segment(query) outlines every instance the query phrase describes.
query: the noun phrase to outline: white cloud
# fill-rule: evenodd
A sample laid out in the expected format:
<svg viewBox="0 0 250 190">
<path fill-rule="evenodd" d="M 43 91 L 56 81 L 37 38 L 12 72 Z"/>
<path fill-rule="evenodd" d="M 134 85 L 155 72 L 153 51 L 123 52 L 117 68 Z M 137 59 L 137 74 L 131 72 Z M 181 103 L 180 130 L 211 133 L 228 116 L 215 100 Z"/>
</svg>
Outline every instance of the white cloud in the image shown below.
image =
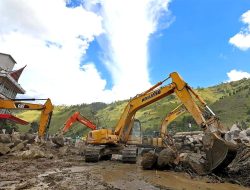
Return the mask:
<svg viewBox="0 0 250 190">
<path fill-rule="evenodd" d="M 235 81 L 245 78 L 250 78 L 250 73 L 238 70 L 236 70 L 234 69 L 227 73 L 228 79 L 229 77 L 228 82 Z"/>
<path fill-rule="evenodd" d="M 250 47 L 250 9 L 241 16 L 241 21 L 245 24 L 247 25 L 241 29 L 241 31 L 232 37 L 230 38 L 229 43 L 230 43 L 242 50 L 248 50 Z"/>
<path fill-rule="evenodd" d="M 147 89 L 151 85 L 149 81 L 150 81 L 148 65 L 148 42 L 151 34 L 152 34 L 159 28 L 159 20 L 165 16 L 169 19 L 169 15 L 164 15 L 169 12 L 168 7 L 170 0 L 149 0 L 145 1 L 123 0 L 107 0 L 105 1 L 101 0 L 99 1 L 91 2 L 86 6 L 91 9 L 91 5 L 94 6 L 99 2 L 100 8 L 98 12 L 103 18 L 103 24 L 105 31 L 105 35 L 101 36 L 98 40 L 105 54 L 104 59 L 104 63 L 112 75 L 114 85 L 112 91 L 118 99 L 124 99 L 135 95 Z M 164 26 L 167 27 L 167 23 L 161 23 L 160 27 Z"/>
<path fill-rule="evenodd" d="M 169 0 L 162 1 L 158 0 L 137 1 L 127 0 L 109 0 L 91 1 L 83 2 L 87 5 L 98 3 L 102 6 L 98 11 L 91 11 L 81 6 L 74 8 L 67 8 L 64 0 L 9 0 L 0 2 L 0 52 L 11 54 L 17 62 L 16 68 L 27 65 L 19 81 L 27 93 L 28 97 L 49 98 L 56 104 L 69 104 L 88 103 L 97 101 L 108 102 L 133 96 L 150 86 L 148 68 L 148 42 L 150 35 L 157 30 L 158 23 L 163 14 L 167 12 Z M 104 49 L 107 57 L 103 61 L 111 73 L 114 85 L 111 90 L 105 89 L 107 81 L 101 77 L 101 73 L 97 69 L 94 63 L 85 63 L 80 69 L 81 58 L 85 55 L 90 43 L 101 34 L 106 37 L 99 37 L 100 41 L 106 39 Z"/>
<path fill-rule="evenodd" d="M 10 0 L 6 1 L 0 1 L 0 52 L 11 54 L 17 62 L 17 68 L 27 64 L 23 74 L 19 81 L 27 92 L 27 96 L 32 96 L 42 98 L 50 97 L 55 104 L 75 104 L 85 102 L 101 101 L 100 95 L 104 97 L 106 101 L 111 101 L 106 94 L 110 92 L 105 90 L 106 81 L 101 78 L 99 73 L 92 62 L 83 66 L 83 70 L 80 69 L 80 62 L 82 55 L 84 55 L 90 42 L 97 36 L 103 32 L 101 22 L 102 18 L 93 13 L 86 10 L 81 7 L 73 8 L 67 8 L 63 0 Z"/>
</svg>

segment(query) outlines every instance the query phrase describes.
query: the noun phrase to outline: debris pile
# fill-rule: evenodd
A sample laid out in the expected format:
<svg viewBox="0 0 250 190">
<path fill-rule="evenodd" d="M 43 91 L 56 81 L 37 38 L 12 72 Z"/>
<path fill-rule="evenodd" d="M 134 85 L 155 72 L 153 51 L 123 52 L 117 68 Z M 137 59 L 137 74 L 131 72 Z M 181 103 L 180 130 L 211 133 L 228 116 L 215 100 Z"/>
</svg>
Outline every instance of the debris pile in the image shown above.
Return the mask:
<svg viewBox="0 0 250 190">
<path fill-rule="evenodd" d="M 249 175 L 250 169 L 250 146 L 244 145 L 244 144 L 238 149 L 236 157 L 230 165 L 228 166 L 229 170 L 228 172 L 231 179 L 235 179 L 235 180 L 239 181 L 240 184 L 250 187 L 250 179 Z"/>
<path fill-rule="evenodd" d="M 12 133 L 14 134 L 0 134 L 0 156 L 7 155 L 14 156 L 18 158 L 25 159 L 29 159 L 46 158 L 51 159 L 54 157 L 60 158 L 60 157 L 72 155 L 83 155 L 84 153 L 84 149 L 85 147 L 83 143 L 78 142 L 77 146 L 76 146 L 71 143 L 67 143 L 63 137 L 59 137 L 54 140 L 53 139 L 46 141 L 37 143 L 35 139 L 36 139 L 36 135 L 27 133 L 22 134 L 16 133 Z"/>
<path fill-rule="evenodd" d="M 203 132 L 201 131 L 193 131 L 191 132 L 180 132 L 176 133 L 173 137 L 177 150 L 181 152 L 185 152 L 189 153 L 190 152 L 199 153 L 203 152 L 203 146 L 202 142 Z"/>
<path fill-rule="evenodd" d="M 230 131 L 228 131 L 225 135 L 225 140 L 231 142 L 235 144 L 240 143 L 247 144 L 245 145 L 250 144 L 250 128 L 243 130 L 240 129 L 241 127 L 235 124 L 231 127 Z"/>
<path fill-rule="evenodd" d="M 31 142 L 34 142 L 34 140 L 36 136 L 34 135 L 28 134 L 30 135 L 22 135 L 22 136 L 17 133 L 12 133 L 14 134 L 0 134 L 0 156 L 2 155 L 6 155 L 6 154 L 20 151 L 27 150 L 27 146 L 26 145 Z"/>
<path fill-rule="evenodd" d="M 206 157 L 202 143 L 203 131 L 194 131 L 192 132 L 182 132 L 176 133 L 173 137 L 177 151 L 176 152 L 168 148 L 166 148 L 159 152 L 155 151 L 151 151 L 143 155 L 141 164 L 144 169 L 151 169 L 155 168 L 160 169 L 167 169 L 179 171 L 186 171 L 189 173 L 201 175 L 207 175 L 206 164 Z M 250 128 L 245 130 L 241 130 L 239 126 L 233 125 L 229 131 L 225 135 L 225 140 L 233 143 L 238 145 L 238 149 L 236 157 L 232 163 L 228 167 L 225 171 L 227 176 L 223 176 L 225 180 L 230 179 L 237 179 L 239 183 L 249 187 L 250 183 L 249 173 L 250 171 Z"/>
</svg>

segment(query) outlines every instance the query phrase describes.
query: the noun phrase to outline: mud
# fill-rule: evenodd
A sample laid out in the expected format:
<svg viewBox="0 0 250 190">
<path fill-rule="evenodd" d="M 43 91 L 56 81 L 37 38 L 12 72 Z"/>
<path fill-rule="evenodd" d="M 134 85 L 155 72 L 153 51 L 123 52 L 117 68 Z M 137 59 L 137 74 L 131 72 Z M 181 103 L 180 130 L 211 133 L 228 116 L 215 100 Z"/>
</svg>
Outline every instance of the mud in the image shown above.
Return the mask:
<svg viewBox="0 0 250 190">
<path fill-rule="evenodd" d="M 61 190 L 68 189 L 74 190 L 83 189 L 109 190 L 120 189 L 129 189 L 134 190 L 143 189 L 171 189 L 184 190 L 199 189 L 210 190 L 217 189 L 226 190 L 249 189 L 239 185 L 227 183 L 221 183 L 221 181 L 214 178 L 208 177 L 192 176 L 186 173 L 165 171 L 149 170 L 143 170 L 140 164 L 124 164 L 117 161 L 103 161 L 96 163 L 84 163 L 84 157 L 77 155 L 70 155 L 62 157 L 58 157 L 55 155 L 53 159 L 43 158 L 24 160 L 11 155 L 5 155 L 0 157 L 0 190 L 25 189 L 35 190 L 50 189 L 57 189 Z"/>
</svg>

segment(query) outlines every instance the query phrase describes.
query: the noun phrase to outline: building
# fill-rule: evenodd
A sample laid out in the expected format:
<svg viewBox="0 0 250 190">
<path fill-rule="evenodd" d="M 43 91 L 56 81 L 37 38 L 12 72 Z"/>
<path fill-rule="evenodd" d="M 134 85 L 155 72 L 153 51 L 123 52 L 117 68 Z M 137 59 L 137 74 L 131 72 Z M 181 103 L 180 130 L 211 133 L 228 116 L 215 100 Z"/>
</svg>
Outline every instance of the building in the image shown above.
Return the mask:
<svg viewBox="0 0 250 190">
<path fill-rule="evenodd" d="M 0 53 L 0 99 L 15 99 L 16 95 L 19 94 L 23 94 L 26 92 L 25 91 L 18 82 L 19 78 L 21 75 L 23 71 L 26 66 L 17 70 L 13 70 L 14 66 L 15 66 L 16 62 L 11 55 L 2 53 Z M 27 125 L 29 123 L 17 117 L 16 117 L 9 112 L 9 110 L 1 109 L 0 110 L 0 129 L 4 129 L 4 127 L 6 120 L 10 120 L 13 122 L 18 123 L 23 125 Z"/>
<path fill-rule="evenodd" d="M 15 98 L 17 94 L 23 94 L 26 92 L 25 91 L 18 82 L 19 78 L 23 71 L 25 67 L 22 68 L 17 70 L 13 70 L 14 66 L 15 66 L 16 62 L 12 57 L 12 56 L 8 54 L 0 53 L 0 99 L 13 99 Z"/>
</svg>

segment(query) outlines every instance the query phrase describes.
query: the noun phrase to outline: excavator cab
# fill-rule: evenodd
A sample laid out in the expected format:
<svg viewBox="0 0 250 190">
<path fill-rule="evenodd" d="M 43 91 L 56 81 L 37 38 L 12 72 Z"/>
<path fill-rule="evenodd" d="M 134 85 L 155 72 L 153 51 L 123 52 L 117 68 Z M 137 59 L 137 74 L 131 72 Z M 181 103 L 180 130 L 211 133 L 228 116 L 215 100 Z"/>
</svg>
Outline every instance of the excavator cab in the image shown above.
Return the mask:
<svg viewBox="0 0 250 190">
<path fill-rule="evenodd" d="M 131 130 L 130 135 L 129 135 L 127 144 L 134 145 L 142 144 L 142 133 L 141 124 L 139 120 L 137 119 L 135 119 L 132 123 L 133 126 Z"/>
</svg>

